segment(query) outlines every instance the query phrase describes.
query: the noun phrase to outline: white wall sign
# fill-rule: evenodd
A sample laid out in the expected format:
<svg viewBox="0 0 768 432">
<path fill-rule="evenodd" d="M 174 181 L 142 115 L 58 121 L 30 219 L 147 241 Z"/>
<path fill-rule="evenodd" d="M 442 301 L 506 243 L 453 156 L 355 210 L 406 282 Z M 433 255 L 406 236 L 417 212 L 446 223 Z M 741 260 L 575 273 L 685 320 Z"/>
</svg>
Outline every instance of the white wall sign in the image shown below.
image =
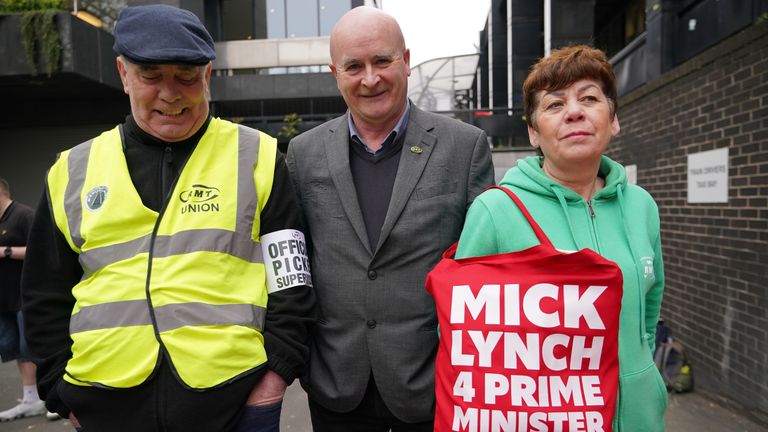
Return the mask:
<svg viewBox="0 0 768 432">
<path fill-rule="evenodd" d="M 625 166 L 625 170 L 627 178 L 627 182 L 630 184 L 637 184 L 637 165 L 635 164 L 630 164 L 632 165 L 627 165 Z"/>
<path fill-rule="evenodd" d="M 687 199 L 688 203 L 724 203 L 728 202 L 728 170 L 729 150 L 727 147 L 720 149 L 697 153 L 688 155 L 688 165 L 687 169 L 688 179 L 688 188 Z"/>
</svg>

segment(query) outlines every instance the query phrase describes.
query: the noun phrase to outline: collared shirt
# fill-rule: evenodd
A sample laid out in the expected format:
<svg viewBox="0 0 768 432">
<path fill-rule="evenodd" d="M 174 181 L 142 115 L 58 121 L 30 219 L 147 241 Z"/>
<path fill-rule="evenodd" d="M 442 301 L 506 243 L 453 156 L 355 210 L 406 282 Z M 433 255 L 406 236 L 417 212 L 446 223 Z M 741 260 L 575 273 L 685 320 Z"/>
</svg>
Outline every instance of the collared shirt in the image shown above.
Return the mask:
<svg viewBox="0 0 768 432">
<path fill-rule="evenodd" d="M 396 137 L 405 131 L 407 127 L 410 110 L 410 104 L 408 100 L 406 100 L 406 105 L 403 113 L 396 124 L 379 149 L 375 151 L 370 148 L 367 144 L 363 142 L 354 123 L 351 113 L 348 112 L 348 122 L 351 140 L 360 145 L 370 154 L 377 154 L 393 143 Z"/>
</svg>

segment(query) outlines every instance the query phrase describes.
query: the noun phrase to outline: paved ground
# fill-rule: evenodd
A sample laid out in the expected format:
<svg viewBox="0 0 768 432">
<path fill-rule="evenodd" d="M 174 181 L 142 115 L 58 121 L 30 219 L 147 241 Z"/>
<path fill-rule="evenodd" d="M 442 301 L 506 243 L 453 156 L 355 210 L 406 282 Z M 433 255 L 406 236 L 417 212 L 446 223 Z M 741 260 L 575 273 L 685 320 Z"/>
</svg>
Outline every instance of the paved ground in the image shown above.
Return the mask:
<svg viewBox="0 0 768 432">
<path fill-rule="evenodd" d="M 768 428 L 760 426 L 737 412 L 698 393 L 692 393 L 671 395 L 669 408 L 666 415 L 667 431 L 676 432 L 767 432 Z M 284 403 L 280 430 L 294 432 L 311 432 L 305 393 L 299 386 L 295 384 L 290 387 Z M 29 431 L 36 432 L 73 431 L 70 424 L 67 420 L 48 421 L 43 417 L 35 417 L 0 424 L 0 431 L 14 432 Z M 19 395 L 18 374 L 14 363 L 0 364 L 0 410 L 12 407 Z"/>
<path fill-rule="evenodd" d="M 281 432 L 310 432 L 311 428 L 305 391 L 297 384 L 293 384 L 289 389 L 284 402 L 281 420 Z M 44 416 L 39 417 L 27 418 L 10 422 L 0 422 L 0 432 L 70 432 L 75 431 L 68 420 L 48 421 Z M 0 364 L 0 412 L 15 405 L 16 399 L 20 397 L 20 382 L 18 378 L 18 372 L 15 362 Z"/>
</svg>

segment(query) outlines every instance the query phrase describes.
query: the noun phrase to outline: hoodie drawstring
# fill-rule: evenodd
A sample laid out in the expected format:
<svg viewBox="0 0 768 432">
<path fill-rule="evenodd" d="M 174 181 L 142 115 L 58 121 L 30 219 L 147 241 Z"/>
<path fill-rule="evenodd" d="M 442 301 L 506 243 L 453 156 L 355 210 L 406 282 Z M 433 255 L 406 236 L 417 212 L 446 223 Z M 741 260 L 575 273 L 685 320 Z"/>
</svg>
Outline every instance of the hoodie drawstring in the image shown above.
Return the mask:
<svg viewBox="0 0 768 432">
<path fill-rule="evenodd" d="M 631 255 L 635 263 L 639 262 L 639 257 L 636 253 L 630 237 L 628 223 L 624 209 L 623 189 L 620 185 L 617 189 L 617 192 L 619 207 L 623 224 L 624 232 Z M 643 300 L 643 295 L 644 293 L 642 279 L 639 271 L 635 271 L 638 287 L 638 298 L 640 313 L 640 337 L 643 342 L 647 343 L 646 336 L 645 307 L 645 303 Z"/>
<path fill-rule="evenodd" d="M 570 219 L 568 210 L 567 203 L 564 196 L 561 191 L 557 188 L 551 188 L 551 189 L 558 199 L 559 201 L 567 222 L 572 239 L 574 244 L 575 250 L 579 250 L 579 245 L 576 239 L 574 232 L 574 228 L 571 219 Z"/>
</svg>

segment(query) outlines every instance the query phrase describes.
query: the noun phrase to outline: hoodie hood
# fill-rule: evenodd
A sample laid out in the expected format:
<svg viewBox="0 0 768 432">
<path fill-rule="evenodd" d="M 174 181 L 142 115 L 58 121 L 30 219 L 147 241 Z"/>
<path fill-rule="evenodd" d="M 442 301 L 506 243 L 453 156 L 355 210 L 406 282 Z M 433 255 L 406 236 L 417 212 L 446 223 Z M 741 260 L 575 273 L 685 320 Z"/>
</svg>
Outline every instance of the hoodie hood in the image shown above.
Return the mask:
<svg viewBox="0 0 768 432">
<path fill-rule="evenodd" d="M 584 200 L 580 195 L 557 182 L 546 174 L 541 167 L 541 158 L 535 155 L 518 160 L 516 165 L 507 172 L 499 185 L 512 186 L 540 195 L 550 196 L 556 200 L 560 194 L 567 202 Z M 615 198 L 618 188 L 625 189 L 627 182 L 624 166 L 603 155 L 597 175 L 605 180 L 605 186 L 594 195 L 593 199 Z"/>
<path fill-rule="evenodd" d="M 516 166 L 510 169 L 499 184 L 526 192 L 558 202 L 568 226 L 573 242 L 577 249 L 591 246 L 580 243 L 575 232 L 579 230 L 575 227 L 568 208 L 572 206 L 588 206 L 591 212 L 593 202 L 598 202 L 604 200 L 617 200 L 623 216 L 623 191 L 627 185 L 626 173 L 622 165 L 602 155 L 598 175 L 606 181 L 604 187 L 595 194 L 590 201 L 586 201 L 581 195 L 556 181 L 544 172 L 541 163 L 541 158 L 536 155 L 518 160 Z"/>
</svg>

